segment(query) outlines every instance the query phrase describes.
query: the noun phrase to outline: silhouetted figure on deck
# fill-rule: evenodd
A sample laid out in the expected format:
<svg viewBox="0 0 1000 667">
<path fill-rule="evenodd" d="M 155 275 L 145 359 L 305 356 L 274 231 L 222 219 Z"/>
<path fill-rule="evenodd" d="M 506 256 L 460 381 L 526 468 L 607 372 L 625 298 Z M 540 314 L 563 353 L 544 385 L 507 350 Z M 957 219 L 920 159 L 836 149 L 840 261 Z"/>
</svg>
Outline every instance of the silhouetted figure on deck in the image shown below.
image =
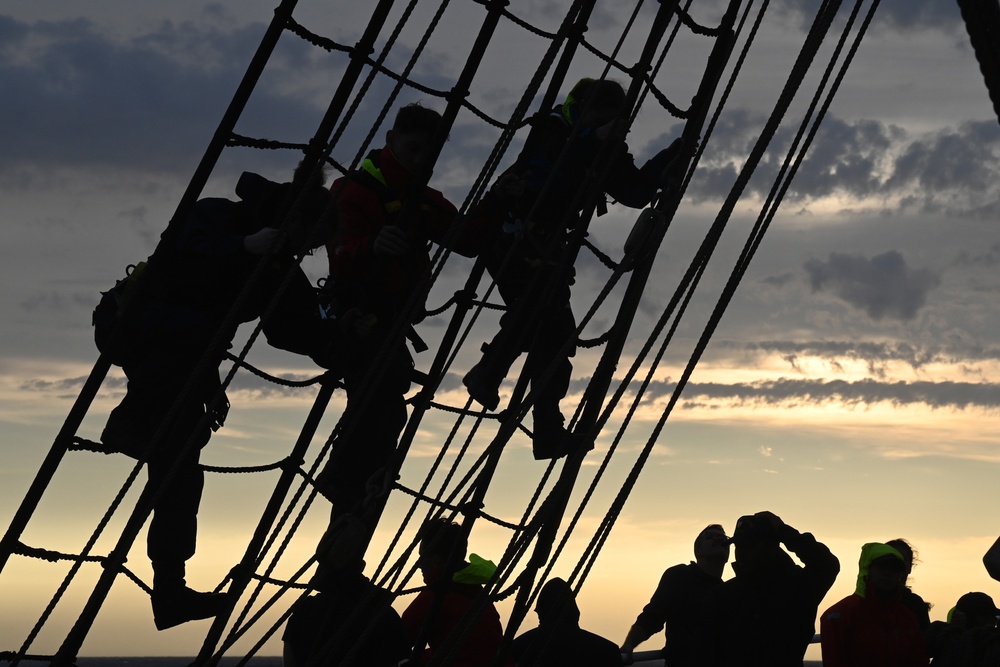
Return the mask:
<svg viewBox="0 0 1000 667">
<path fill-rule="evenodd" d="M 721 525 L 713 524 L 700 531 L 694 543 L 695 561 L 671 567 L 664 572 L 651 598 L 630 629 L 620 649 L 629 663 L 635 647 L 663 629 L 665 636 L 665 645 L 662 653 L 665 667 L 690 667 L 695 664 L 698 638 L 701 634 L 702 607 L 709 593 L 722 583 L 722 574 L 730 554 L 729 539 Z"/>
<path fill-rule="evenodd" d="M 564 102 L 545 117 L 535 122 L 516 161 L 501 178 L 519 180 L 521 195 L 498 211 L 504 219 L 500 236 L 487 258 L 487 266 L 508 309 L 493 340 L 483 347 L 484 355 L 463 379 L 473 400 L 494 411 L 499 405 L 499 386 L 520 354 L 528 352 L 524 367 L 534 394 L 533 417 L 533 452 L 536 459 L 559 458 L 573 448 L 558 404 L 568 391 L 576 345 L 576 324 L 570 305 L 570 286 L 573 281 L 572 259 L 567 252 L 571 230 L 581 225 L 581 213 L 595 203 L 603 207 L 605 193 L 624 205 L 637 208 L 647 206 L 665 182 L 665 173 L 681 147 L 677 140 L 638 169 L 624 142 L 606 146 L 614 121 L 627 111 L 625 91 L 617 81 L 586 79 L 575 84 Z M 597 188 L 598 173 L 606 164 L 611 166 L 606 180 Z M 610 162 L 597 163 L 603 150 Z"/>
<path fill-rule="evenodd" d="M 394 667 L 409 654 L 409 646 L 402 620 L 392 607 L 393 595 L 375 585 L 363 575 L 364 561 L 358 561 L 351 566 L 327 569 L 322 582 L 313 581 L 319 590 L 318 594 L 300 599 L 288 621 L 283 635 L 284 651 L 283 667 L 303 667 L 312 664 L 322 667 Z"/>
<path fill-rule="evenodd" d="M 821 637 L 823 667 L 925 667 L 929 664 L 923 637 L 916 618 L 901 600 L 906 574 L 904 557 L 893 547 L 879 543 L 869 543 L 862 546 L 856 588 L 853 594 L 839 601 L 821 615 Z"/>
<path fill-rule="evenodd" d="M 553 665 L 572 665 L 576 667 L 619 667 L 622 663 L 621 654 L 614 643 L 579 627 L 580 612 L 572 588 L 563 579 L 555 578 L 549 580 L 539 592 L 535 610 L 538 616 L 538 627 L 524 633 L 513 640 L 511 647 L 511 653 L 518 667 L 547 667 Z"/>
<path fill-rule="evenodd" d="M 95 335 L 99 347 L 110 353 L 114 363 L 121 365 L 128 379 L 126 395 L 110 416 L 101 438 L 107 448 L 138 458 L 146 454 L 150 487 L 163 489 L 155 503 L 147 537 L 147 551 L 153 567 L 152 607 L 158 630 L 218 614 L 225 601 L 221 594 L 194 592 L 185 583 L 185 562 L 195 554 L 198 512 L 205 477 L 199 465 L 200 450 L 225 420 L 229 405 L 221 389 L 218 368 L 239 324 L 260 317 L 288 273 L 292 279 L 262 331 L 272 346 L 310 356 L 320 365 L 329 366 L 337 335 L 335 323 L 320 318 L 316 294 L 292 254 L 307 248 L 330 194 L 321 186 L 306 188 L 294 208 L 288 236 L 278 231 L 278 213 L 291 184 L 274 183 L 254 174 L 244 173 L 237 186 L 238 201 L 212 197 L 198 201 L 179 227 L 170 231 L 151 266 L 134 270 L 128 282 L 107 293 L 95 312 Z M 270 254 L 260 278 L 245 299 L 230 330 L 221 331 L 224 321 L 259 263 L 284 238 L 284 245 Z M 222 344 L 195 378 L 196 367 L 218 333 Z M 121 344 L 107 351 L 109 331 L 113 326 L 119 329 Z M 148 448 L 162 424 L 166 430 L 154 449 Z M 118 320 L 119 298 L 126 299 L 126 317 Z M 139 301 L 131 304 L 129 291 L 139 289 Z M 178 397 L 180 401 L 172 419 L 167 416 Z"/>
<path fill-rule="evenodd" d="M 941 621 L 932 622 L 926 634 L 928 650 L 934 667 L 995 667 L 1000 664 L 1000 630 L 997 625 L 1000 611 L 988 594 L 981 592 L 971 592 L 961 596 L 949 614 L 947 622 Z"/>
<path fill-rule="evenodd" d="M 735 548 L 734 577 L 709 592 L 704 609 L 704 635 L 699 644 L 698 664 L 710 667 L 802 667 L 805 650 L 813 637 L 817 607 L 834 582 L 840 567 L 838 559 L 809 533 L 801 533 L 770 512 L 764 511 L 738 519 L 732 538 Z M 796 565 L 781 544 L 795 555 L 805 566 Z"/>
<path fill-rule="evenodd" d="M 484 667 L 492 664 L 503 640 L 503 630 L 499 615 L 492 601 L 483 598 L 485 585 L 496 571 L 494 564 L 471 553 L 466 562 L 467 542 L 460 525 L 443 519 L 431 519 L 419 531 L 419 565 L 427 588 L 420 592 L 401 615 L 411 644 L 424 641 L 427 648 L 417 657 L 422 665 L 440 654 L 449 656 L 445 663 L 454 667 Z M 513 667 L 513 660 L 502 662 L 501 667 Z"/>
</svg>

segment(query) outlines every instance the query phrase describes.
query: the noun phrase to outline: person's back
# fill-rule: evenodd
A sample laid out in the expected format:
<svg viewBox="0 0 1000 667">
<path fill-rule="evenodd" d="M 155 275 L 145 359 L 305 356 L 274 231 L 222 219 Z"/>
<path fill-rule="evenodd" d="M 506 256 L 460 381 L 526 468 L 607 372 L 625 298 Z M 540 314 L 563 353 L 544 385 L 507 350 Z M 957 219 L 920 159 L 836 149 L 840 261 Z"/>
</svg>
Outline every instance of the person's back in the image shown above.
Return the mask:
<svg viewBox="0 0 1000 667">
<path fill-rule="evenodd" d="M 579 622 L 580 613 L 572 590 L 565 581 L 557 578 L 548 581 L 539 593 L 536 609 L 539 619 L 539 626 L 522 634 L 512 641 L 511 653 L 518 667 L 547 667 L 553 665 L 573 665 L 579 667 L 616 667 L 622 664 L 621 655 L 614 643 L 580 627 Z"/>
<path fill-rule="evenodd" d="M 932 605 L 928 603 L 918 594 L 913 591 L 909 586 L 905 585 L 899 600 L 916 616 L 921 632 L 925 632 L 930 624 L 929 611 Z M 898 538 L 884 542 L 898 551 L 904 560 L 907 582 L 917 559 L 917 555 L 915 549 L 906 539 Z"/>
<path fill-rule="evenodd" d="M 292 183 L 278 184 L 252 174 L 244 174 L 236 188 L 241 201 L 213 198 L 198 200 L 184 220 L 168 231 L 154 260 L 134 277 L 133 292 L 123 317 L 108 294 L 95 311 L 95 340 L 122 368 L 128 380 L 125 396 L 109 417 L 100 439 L 109 450 L 140 458 L 147 455 L 150 486 L 158 490 L 147 535 L 147 553 L 152 563 L 154 623 L 159 630 L 217 614 L 226 602 L 221 594 L 196 592 L 186 585 L 186 561 L 195 554 L 198 512 L 205 475 L 199 464 L 200 449 L 208 443 L 212 431 L 222 426 L 229 407 L 221 388 L 217 367 L 239 323 L 259 317 L 288 270 L 293 273 L 287 290 L 263 328 L 270 345 L 309 356 L 326 366 L 336 331 L 319 317 L 316 298 L 308 279 L 293 260 L 291 247 L 273 248 L 281 237 L 275 216 Z M 268 254 L 281 266 L 276 272 L 263 274 L 227 331 L 219 331 L 259 262 Z M 315 225 L 329 198 L 327 190 L 318 186 L 302 191 L 309 203 L 300 213 L 306 225 Z M 200 361 L 218 334 L 220 344 L 207 366 Z M 152 448 L 155 433 L 163 434 Z M 117 338 L 117 349 L 106 349 Z"/>
<path fill-rule="evenodd" d="M 304 667 L 309 664 L 316 664 L 320 667 L 394 667 L 408 655 L 408 645 L 402 621 L 391 605 L 392 595 L 376 587 L 359 572 L 339 573 L 324 592 L 300 600 L 288 622 L 282 638 L 284 642 L 284 667 Z"/>
</svg>

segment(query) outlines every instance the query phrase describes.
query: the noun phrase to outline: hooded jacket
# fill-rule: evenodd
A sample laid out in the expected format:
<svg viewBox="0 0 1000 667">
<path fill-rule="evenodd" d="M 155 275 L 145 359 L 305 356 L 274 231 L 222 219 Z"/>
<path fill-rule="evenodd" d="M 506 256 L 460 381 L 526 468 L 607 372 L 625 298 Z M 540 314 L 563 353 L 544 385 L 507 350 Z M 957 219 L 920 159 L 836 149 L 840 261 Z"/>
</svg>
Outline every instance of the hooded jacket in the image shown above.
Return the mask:
<svg viewBox="0 0 1000 667">
<path fill-rule="evenodd" d="M 430 623 L 426 636 L 427 646 L 421 661 L 424 665 L 440 650 L 454 656 L 447 664 L 459 667 L 488 667 L 496 656 L 503 639 L 503 630 L 498 611 L 490 600 L 483 606 L 471 627 L 465 627 L 466 617 L 475 610 L 477 598 L 496 570 L 495 564 L 474 554 L 469 554 L 469 562 L 453 574 L 447 587 L 441 591 L 437 581 L 428 581 L 429 586 L 418 594 L 402 614 L 402 620 L 411 645 L 420 637 L 425 623 Z M 457 637 L 456 633 L 462 633 L 463 642 L 456 652 L 452 653 L 451 642 Z M 508 660 L 502 667 L 513 667 L 513 662 Z"/>
<path fill-rule="evenodd" d="M 862 547 L 855 593 L 843 599 L 824 612 L 821 618 L 821 642 L 824 667 L 917 667 L 929 665 L 924 643 L 915 615 L 900 602 L 902 587 L 888 597 L 879 596 L 869 585 L 869 574 L 872 562 L 881 557 L 894 557 L 902 561 L 902 557 L 896 549 L 882 543 L 868 543 Z"/>
</svg>

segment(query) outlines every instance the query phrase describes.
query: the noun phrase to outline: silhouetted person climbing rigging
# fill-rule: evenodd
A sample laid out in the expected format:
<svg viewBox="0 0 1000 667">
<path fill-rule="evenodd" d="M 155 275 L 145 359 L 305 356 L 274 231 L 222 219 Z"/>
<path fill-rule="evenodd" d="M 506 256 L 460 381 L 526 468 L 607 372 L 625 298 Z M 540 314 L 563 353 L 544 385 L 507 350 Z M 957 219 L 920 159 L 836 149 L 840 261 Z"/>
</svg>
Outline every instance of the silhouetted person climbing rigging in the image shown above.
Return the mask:
<svg viewBox="0 0 1000 667">
<path fill-rule="evenodd" d="M 486 258 L 488 268 L 508 309 L 501 319 L 500 331 L 484 348 L 484 356 L 463 378 L 472 398 L 491 410 L 499 406 L 499 386 L 519 354 L 528 352 L 525 368 L 534 392 L 533 421 L 533 452 L 536 459 L 559 458 L 571 448 L 558 403 L 567 393 L 573 367 L 568 359 L 575 354 L 576 324 L 570 306 L 570 287 L 574 274 L 565 257 L 569 231 L 579 225 L 581 212 L 597 197 L 606 193 L 624 205 L 637 208 L 647 206 L 664 182 L 664 174 L 679 151 L 679 140 L 637 169 L 625 143 L 614 147 L 611 169 L 601 189 L 595 189 L 595 179 L 602 166 L 596 162 L 616 118 L 625 113 L 626 92 L 617 81 L 584 79 L 575 85 L 562 105 L 534 124 L 518 157 L 501 179 L 518 179 L 522 194 L 500 211 L 505 218 L 499 240 Z M 546 383 L 542 380 L 550 364 L 555 364 L 554 374 Z"/>
<path fill-rule="evenodd" d="M 187 394 L 182 391 L 259 262 L 283 236 L 276 228 L 280 207 L 291 184 L 276 184 L 255 174 L 244 173 L 236 188 L 240 201 L 217 198 L 200 199 L 158 253 L 154 265 L 133 271 L 125 290 L 140 287 L 132 282 L 141 281 L 140 301 L 128 306 L 130 315 L 121 319 L 121 344 L 109 352 L 128 377 L 127 394 L 110 415 L 101 439 L 108 448 L 139 459 L 146 452 L 151 489 L 166 484 L 154 505 L 147 536 L 147 552 L 153 567 L 152 605 L 156 627 L 162 630 L 184 622 L 217 615 L 225 603 L 223 594 L 195 592 L 185 584 L 185 562 L 195 554 L 198 512 L 205 477 L 199 465 L 200 450 L 225 420 L 229 405 L 221 391 L 218 367 L 226 350 L 224 345 Z M 287 244 L 270 255 L 265 270 L 224 341 L 231 342 L 239 323 L 259 318 L 289 271 L 291 283 L 262 329 L 271 346 L 310 356 L 320 365 L 329 366 L 337 335 L 335 323 L 320 318 L 316 293 L 292 255 L 305 249 L 330 196 L 323 186 L 306 187 L 291 225 L 297 234 L 289 234 Z M 99 348 L 106 349 L 110 327 L 118 320 L 118 301 L 122 291 L 117 288 L 107 293 L 95 312 L 95 335 Z M 146 451 L 178 396 L 181 404 L 156 448 Z M 166 481 L 174 465 L 177 471 Z"/>
<path fill-rule="evenodd" d="M 404 396 L 409 387 L 413 361 L 400 330 L 412 332 L 412 323 L 424 316 L 421 302 L 405 322 L 399 321 L 415 288 L 430 274 L 429 243 L 454 238 L 453 251 L 472 257 L 481 247 L 486 225 L 471 217 L 460 232 L 450 236 L 453 225 L 458 223 L 457 210 L 439 191 L 420 185 L 431 170 L 432 141 L 442 119 L 439 113 L 414 103 L 400 108 L 382 149 L 372 151 L 358 170 L 331 185 L 337 201 L 337 226 L 332 241 L 327 245 L 330 267 L 329 287 L 336 314 L 360 323 L 345 342 L 344 369 L 348 403 L 333 454 L 318 481 L 319 488 L 332 501 L 334 518 L 353 511 L 366 495 L 366 483 L 388 462 L 407 419 Z"/>
</svg>

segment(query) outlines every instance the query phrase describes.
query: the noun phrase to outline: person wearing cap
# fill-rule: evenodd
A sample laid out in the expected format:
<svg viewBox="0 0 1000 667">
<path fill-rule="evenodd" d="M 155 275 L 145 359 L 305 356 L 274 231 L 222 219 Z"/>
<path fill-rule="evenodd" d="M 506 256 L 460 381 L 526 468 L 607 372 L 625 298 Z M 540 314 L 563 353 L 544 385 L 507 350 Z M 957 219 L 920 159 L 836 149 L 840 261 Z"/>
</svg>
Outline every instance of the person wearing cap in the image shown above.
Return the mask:
<svg viewBox="0 0 1000 667">
<path fill-rule="evenodd" d="M 947 622 L 939 621 L 933 622 L 926 634 L 929 653 L 935 667 L 994 667 L 1000 664 L 1000 631 L 997 626 L 1000 611 L 988 594 L 981 592 L 970 592 L 961 596 L 953 609 L 949 611 Z"/>
<path fill-rule="evenodd" d="M 814 623 L 819 604 L 836 579 L 841 565 L 835 555 L 810 533 L 802 533 L 785 523 L 773 513 L 765 511 L 742 517 L 737 522 L 732 538 L 735 549 L 734 577 L 712 590 L 706 598 L 696 664 L 707 667 L 802 667 L 804 654 L 814 634 Z M 804 565 L 796 565 L 782 546 L 797 557 Z"/>
<path fill-rule="evenodd" d="M 665 667 L 687 667 L 694 664 L 696 641 L 699 631 L 700 610 L 708 594 L 722 582 L 722 574 L 730 555 L 730 541 L 720 524 L 711 524 L 700 532 L 694 542 L 695 561 L 670 567 L 663 574 L 649 602 L 643 609 L 630 629 L 621 647 L 626 663 L 630 663 L 635 647 L 663 629 L 666 641 L 662 652 Z"/>
<path fill-rule="evenodd" d="M 539 591 L 535 609 L 538 617 L 538 627 L 524 633 L 513 640 L 511 647 L 511 653 L 518 667 L 545 667 L 551 665 L 573 665 L 577 667 L 619 667 L 623 662 L 617 646 L 613 642 L 581 628 L 579 623 L 580 615 L 574 592 L 567 582 L 559 578 L 552 578 Z"/>
<path fill-rule="evenodd" d="M 158 630 L 218 614 L 226 603 L 223 594 L 195 591 L 185 584 L 186 561 L 195 554 L 198 513 L 205 476 L 199 464 L 200 449 L 208 443 L 212 431 L 222 427 L 229 405 L 221 389 L 218 369 L 239 324 L 261 317 L 283 283 L 286 287 L 261 327 L 270 346 L 309 356 L 319 365 L 331 366 L 338 333 L 333 321 L 320 319 L 315 291 L 295 259 L 305 250 L 330 197 L 322 184 L 310 185 L 306 174 L 297 174 L 293 183 L 274 183 L 256 174 L 244 173 L 236 187 L 237 200 L 207 197 L 196 202 L 186 216 L 168 229 L 147 268 L 133 270 L 123 290 L 124 307 L 116 303 L 112 290 L 94 312 L 95 338 L 99 348 L 122 368 L 128 380 L 125 397 L 110 415 L 100 438 L 106 449 L 146 461 L 150 489 L 157 490 L 147 535 L 147 552 L 153 568 L 152 602 L 154 622 Z M 282 231 L 282 207 L 293 191 L 299 193 Z M 298 245 L 285 230 L 293 226 L 303 231 Z M 209 349 L 214 356 L 201 361 Z"/>
<path fill-rule="evenodd" d="M 905 560 L 897 549 L 882 543 L 869 543 L 862 546 L 855 592 L 835 604 L 821 615 L 821 647 L 824 667 L 919 667 L 929 665 L 925 644 L 916 617 L 901 601 L 906 575 Z"/>
</svg>

